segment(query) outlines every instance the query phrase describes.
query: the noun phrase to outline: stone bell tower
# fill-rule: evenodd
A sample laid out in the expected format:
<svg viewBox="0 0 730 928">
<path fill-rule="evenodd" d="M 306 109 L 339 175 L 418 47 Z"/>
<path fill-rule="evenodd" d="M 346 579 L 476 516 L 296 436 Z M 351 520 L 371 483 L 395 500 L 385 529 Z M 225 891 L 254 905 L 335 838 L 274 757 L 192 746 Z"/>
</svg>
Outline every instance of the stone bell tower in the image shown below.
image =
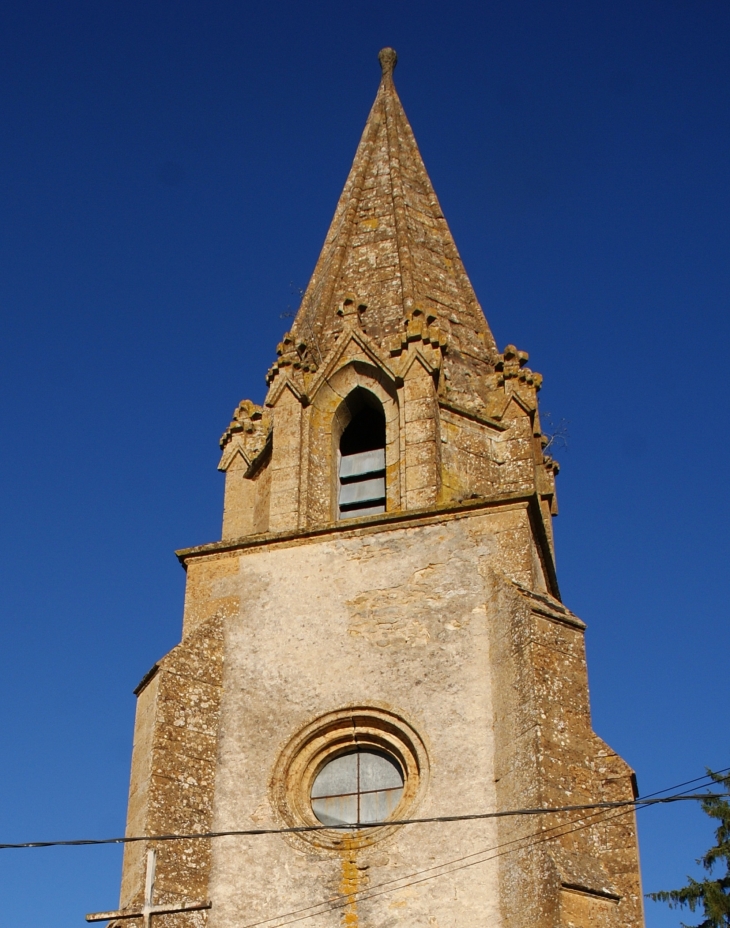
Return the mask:
<svg viewBox="0 0 730 928">
<path fill-rule="evenodd" d="M 155 928 L 285 926 L 389 928 L 639 928 L 643 922 L 634 813 L 626 808 L 452 820 L 442 818 L 633 799 L 632 771 L 591 728 L 584 651 L 584 625 L 560 600 L 551 534 L 557 466 L 545 453 L 536 397 L 542 380 L 515 346 L 499 352 L 456 249 L 394 86 L 395 51 L 383 49 L 380 86 L 324 246 L 292 327 L 278 347 L 263 406 L 241 401 L 221 441 L 226 482 L 222 540 L 177 553 L 188 574 L 182 640 L 139 684 L 127 834 L 151 837 L 125 849 L 120 911 L 105 916 L 143 918 Z M 258 834 L 195 838 L 198 833 L 259 830 Z M 191 835 L 181 840 L 154 841 L 161 834 Z"/>
</svg>

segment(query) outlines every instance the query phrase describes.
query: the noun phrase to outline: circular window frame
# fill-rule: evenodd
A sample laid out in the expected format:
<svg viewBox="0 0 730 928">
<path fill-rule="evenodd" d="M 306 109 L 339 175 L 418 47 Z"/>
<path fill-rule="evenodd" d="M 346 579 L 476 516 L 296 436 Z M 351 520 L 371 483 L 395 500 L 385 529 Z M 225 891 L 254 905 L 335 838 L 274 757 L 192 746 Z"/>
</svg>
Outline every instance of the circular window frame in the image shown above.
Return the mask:
<svg viewBox="0 0 730 928">
<path fill-rule="evenodd" d="M 404 779 L 403 794 L 392 816 L 395 821 L 410 817 L 423 794 L 428 780 L 429 766 L 427 751 L 419 735 L 405 719 L 387 710 L 374 707 L 355 706 L 326 714 L 312 722 L 293 737 L 281 753 L 271 777 L 271 794 L 272 804 L 289 827 L 310 827 L 317 830 L 299 832 L 296 837 L 320 848 L 341 849 L 345 843 L 349 847 L 364 847 L 381 840 L 397 830 L 398 824 L 389 824 L 389 820 L 360 829 L 342 829 L 323 826 L 314 813 L 311 803 L 311 792 L 314 781 L 326 763 L 357 748 L 375 750 L 390 756 L 399 763 Z"/>
</svg>

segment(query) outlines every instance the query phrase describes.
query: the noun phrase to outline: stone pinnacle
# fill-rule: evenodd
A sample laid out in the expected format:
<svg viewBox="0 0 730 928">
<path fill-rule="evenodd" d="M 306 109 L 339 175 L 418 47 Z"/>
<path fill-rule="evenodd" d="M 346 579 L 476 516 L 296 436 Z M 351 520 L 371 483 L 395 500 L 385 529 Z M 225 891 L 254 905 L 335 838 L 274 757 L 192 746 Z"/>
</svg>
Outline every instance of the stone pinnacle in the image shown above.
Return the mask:
<svg viewBox="0 0 730 928">
<path fill-rule="evenodd" d="M 378 57 L 381 65 L 383 78 L 392 77 L 398 59 L 396 51 L 393 48 L 385 47 L 379 53 Z"/>
</svg>

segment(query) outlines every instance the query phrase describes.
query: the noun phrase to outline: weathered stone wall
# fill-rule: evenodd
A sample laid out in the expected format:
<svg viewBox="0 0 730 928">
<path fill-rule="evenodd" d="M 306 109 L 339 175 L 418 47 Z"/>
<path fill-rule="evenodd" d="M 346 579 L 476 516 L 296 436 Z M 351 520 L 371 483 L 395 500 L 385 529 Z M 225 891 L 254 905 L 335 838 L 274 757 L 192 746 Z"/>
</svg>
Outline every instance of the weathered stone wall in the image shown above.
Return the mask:
<svg viewBox="0 0 730 928">
<path fill-rule="evenodd" d="M 216 758 L 223 664 L 223 631 L 221 615 L 214 615 L 203 622 L 160 662 L 139 688 L 127 826 L 127 835 L 183 834 L 206 832 L 211 828 L 216 769 Z M 125 846 L 120 908 L 139 906 L 143 900 L 146 851 L 152 847 L 157 849 L 156 903 L 207 901 L 212 844 L 207 840 L 192 839 L 167 842 L 136 842 Z M 180 916 L 156 916 L 159 928 L 178 926 L 182 916 L 192 928 L 206 924 L 207 913 L 203 911 Z"/>
<path fill-rule="evenodd" d="M 185 625 L 192 637 L 207 615 L 224 616 L 226 667 L 221 717 L 214 828 L 276 827 L 286 823 L 272 796 L 277 760 L 291 738 L 323 713 L 352 706 L 379 706 L 406 718 L 427 745 L 431 773 L 411 814 L 426 815 L 571 804 L 631 796 L 630 770 L 591 732 L 581 622 L 552 597 L 528 591 L 543 588 L 527 504 L 513 504 L 420 518 L 409 524 L 341 526 L 324 533 L 272 537 L 234 547 L 221 545 L 184 553 L 190 582 Z M 365 848 L 344 844 L 335 850 L 280 836 L 223 839 L 213 847 L 211 926 L 231 927 L 369 890 L 377 895 L 341 908 L 336 901 L 311 919 L 316 926 L 367 924 L 526 926 L 581 928 L 586 917 L 601 928 L 642 924 L 633 817 L 599 815 L 591 827 L 571 830 L 584 821 L 579 814 L 558 819 L 511 818 L 479 823 L 406 827 Z M 380 886 L 423 871 L 432 874 L 425 884 Z"/>
<path fill-rule="evenodd" d="M 551 597 L 533 594 L 519 584 L 508 587 L 495 575 L 488 609 L 494 616 L 492 659 L 494 670 L 497 798 L 500 808 L 560 807 L 634 798 L 631 769 L 591 730 L 582 622 Z M 504 917 L 510 928 L 527 928 L 534 925 L 613 928 L 643 925 L 634 811 L 622 809 L 500 819 L 500 843 L 511 843 L 517 852 L 503 858 L 500 875 Z"/>
<path fill-rule="evenodd" d="M 323 526 L 337 519 L 338 440 L 348 420 L 347 399 L 357 390 L 368 390 L 382 406 L 386 417 L 386 510 L 390 513 L 405 512 L 477 498 L 494 500 L 515 497 L 534 497 L 540 504 L 536 510 L 548 542 L 542 557 L 552 558 L 551 516 L 555 510 L 554 463 L 543 456 L 534 380 L 522 382 L 514 378 L 534 376 L 520 368 L 521 361 L 502 361 L 502 366 L 513 364 L 512 377 L 482 374 L 484 401 L 475 390 L 467 406 L 452 402 L 449 381 L 439 375 L 440 354 L 431 343 L 437 336 L 420 331 L 429 341 L 425 355 L 413 340 L 398 348 L 398 365 L 391 368 L 359 330 L 345 331 L 329 368 L 322 375 L 307 375 L 309 386 L 298 397 L 287 380 L 271 391 L 267 443 L 255 432 L 251 441 L 261 458 L 230 453 L 233 448 L 244 447 L 237 430 L 250 423 L 252 404 L 242 403 L 243 421 L 234 421 L 224 437 L 223 468 L 227 471 L 223 539 L 232 540 L 265 531 L 283 531 Z"/>
<path fill-rule="evenodd" d="M 491 622 L 479 562 L 492 560 L 514 535 L 530 536 L 524 508 L 366 534 L 356 531 L 228 552 L 219 557 L 236 561 L 237 575 L 225 570 L 207 589 L 224 603 L 239 595 L 241 612 L 226 619 L 226 657 L 214 827 L 274 827 L 286 824 L 272 799 L 273 780 L 279 757 L 292 737 L 324 713 L 354 707 L 379 707 L 407 720 L 427 747 L 430 774 L 409 814 L 440 815 L 494 809 L 493 734 L 489 648 Z M 280 836 L 224 839 L 213 844 L 210 928 L 234 928 L 294 911 L 357 891 L 385 892 L 342 909 L 328 906 L 309 921 L 313 926 L 396 925 L 423 926 L 500 925 L 496 861 L 462 869 L 462 857 L 494 847 L 498 828 L 493 821 L 403 827 L 368 847 L 343 843 L 338 850 Z M 191 560 L 188 572 L 207 572 L 209 560 Z M 455 872 L 418 884 L 418 880 L 451 865 Z M 530 575 L 530 559 L 524 556 L 519 574 Z M 505 549 L 504 560 L 521 561 Z"/>
<path fill-rule="evenodd" d="M 259 482 L 248 476 L 248 466 L 240 455 L 236 455 L 231 461 L 226 472 L 222 538 L 236 538 L 252 534 L 256 531 L 255 516 L 257 504 L 262 496 Z"/>
<path fill-rule="evenodd" d="M 529 503 L 474 504 L 473 508 L 371 524 L 365 519 L 313 533 L 272 534 L 234 545 L 222 543 L 180 553 L 188 571 L 184 642 L 166 657 L 140 694 L 128 829 L 148 833 L 296 825 L 281 809 L 277 764 L 293 738 L 327 712 L 379 710 L 403 719 L 421 739 L 429 761 L 407 815 L 431 816 L 564 805 L 631 798 L 631 770 L 591 731 L 581 622 L 547 593 L 536 549 Z M 165 916 L 160 926 L 209 923 L 211 928 L 235 928 L 313 906 L 313 926 L 482 926 L 494 928 L 638 928 L 642 923 L 634 816 L 600 812 L 587 819 L 585 813 L 387 828 L 377 841 L 331 844 L 280 835 L 160 844 L 158 891 L 161 901 L 212 899 L 210 914 Z M 127 847 L 122 905 L 138 902 L 142 891 L 144 844 Z"/>
</svg>

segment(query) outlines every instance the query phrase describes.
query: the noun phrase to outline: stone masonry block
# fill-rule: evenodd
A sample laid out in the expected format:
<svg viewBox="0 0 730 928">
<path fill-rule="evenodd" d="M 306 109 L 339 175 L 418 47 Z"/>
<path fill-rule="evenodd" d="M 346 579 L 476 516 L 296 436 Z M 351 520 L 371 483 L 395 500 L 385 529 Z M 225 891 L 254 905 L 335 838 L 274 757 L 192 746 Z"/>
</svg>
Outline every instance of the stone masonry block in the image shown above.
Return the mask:
<svg viewBox="0 0 730 928">
<path fill-rule="evenodd" d="M 418 444 L 411 444 L 407 445 L 406 461 L 406 470 L 422 465 L 427 465 L 430 469 L 429 476 L 432 481 L 434 470 L 437 466 L 436 450 L 434 442 L 423 442 Z"/>
<path fill-rule="evenodd" d="M 407 399 L 404 407 L 406 423 L 421 420 L 436 420 L 437 405 L 431 397 L 425 397 L 420 399 Z"/>
<path fill-rule="evenodd" d="M 435 398 L 435 391 L 432 377 L 422 368 L 420 364 L 415 363 L 409 372 L 409 375 L 404 382 L 403 391 L 406 403 L 426 398 Z"/>
<path fill-rule="evenodd" d="M 434 419 L 421 419 L 405 423 L 405 432 L 406 442 L 410 444 L 418 444 L 425 441 L 435 441 L 436 424 Z"/>
</svg>

